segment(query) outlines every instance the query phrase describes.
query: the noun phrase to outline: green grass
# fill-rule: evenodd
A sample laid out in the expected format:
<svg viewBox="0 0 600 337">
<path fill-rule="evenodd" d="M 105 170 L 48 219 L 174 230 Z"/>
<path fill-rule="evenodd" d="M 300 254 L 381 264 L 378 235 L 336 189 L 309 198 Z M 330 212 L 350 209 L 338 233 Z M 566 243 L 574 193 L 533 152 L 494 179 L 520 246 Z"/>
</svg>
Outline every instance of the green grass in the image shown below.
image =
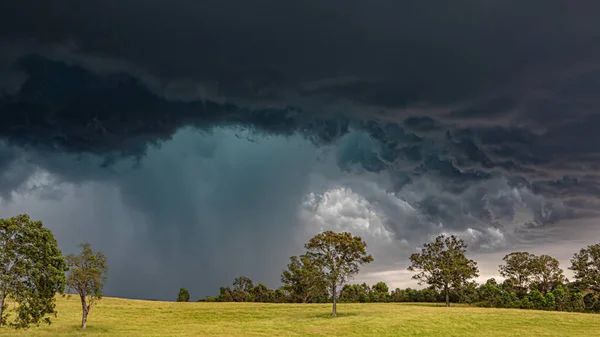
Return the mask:
<svg viewBox="0 0 600 337">
<path fill-rule="evenodd" d="M 600 315 L 506 309 L 495 309 L 464 307 L 445 308 L 441 306 L 391 303 L 385 304 L 342 304 L 338 306 L 339 316 L 335 318 L 330 317 L 331 305 L 262 304 L 248 303 L 181 303 L 129 300 L 113 298 L 105 298 L 92 308 L 89 318 L 87 332 L 79 329 L 81 306 L 76 297 L 70 299 L 58 298 L 57 303 L 59 313 L 51 325 L 41 325 L 22 332 L 0 327 L 0 336 L 211 336 L 426 336 L 430 337 L 443 336 L 477 337 L 498 336 L 600 336 Z"/>
</svg>

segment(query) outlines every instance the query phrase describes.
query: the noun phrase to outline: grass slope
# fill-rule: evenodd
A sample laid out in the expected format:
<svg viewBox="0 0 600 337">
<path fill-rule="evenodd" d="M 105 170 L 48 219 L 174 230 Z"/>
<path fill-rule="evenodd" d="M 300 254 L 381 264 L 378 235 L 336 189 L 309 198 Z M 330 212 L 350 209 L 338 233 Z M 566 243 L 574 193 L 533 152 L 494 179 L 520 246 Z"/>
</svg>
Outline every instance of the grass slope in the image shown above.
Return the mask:
<svg viewBox="0 0 600 337">
<path fill-rule="evenodd" d="M 144 301 L 110 298 L 105 298 L 92 308 L 89 318 L 87 332 L 79 329 L 81 307 L 76 296 L 69 299 L 59 298 L 57 302 L 59 313 L 50 326 L 44 325 L 17 332 L 7 328 L 0 328 L 0 336 L 211 336 L 426 336 L 430 337 L 443 336 L 561 336 L 600 336 L 600 315 L 557 312 L 531 311 L 458 307 L 446 308 L 439 306 L 408 304 L 342 304 L 338 306 L 340 314 L 337 318 L 330 318 L 330 305 L 265 304 L 245 303 L 183 303 Z"/>
</svg>

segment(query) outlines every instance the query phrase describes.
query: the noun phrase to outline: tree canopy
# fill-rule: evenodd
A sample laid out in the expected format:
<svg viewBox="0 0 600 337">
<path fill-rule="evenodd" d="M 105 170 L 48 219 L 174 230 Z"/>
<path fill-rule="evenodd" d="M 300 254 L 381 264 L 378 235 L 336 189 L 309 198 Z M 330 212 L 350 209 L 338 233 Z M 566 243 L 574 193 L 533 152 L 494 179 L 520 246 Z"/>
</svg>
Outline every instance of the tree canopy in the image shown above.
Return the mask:
<svg viewBox="0 0 600 337">
<path fill-rule="evenodd" d="M 534 272 L 533 267 L 533 262 L 536 256 L 527 252 L 512 252 L 504 257 L 503 260 L 505 264 L 499 266 L 499 272 L 502 277 L 509 279 L 514 287 L 522 294 L 526 293 L 532 278 Z"/>
<path fill-rule="evenodd" d="M 287 270 L 282 273 L 281 281 L 284 285 L 284 289 L 299 302 L 304 303 L 308 303 L 312 301 L 317 297 L 325 295 L 327 291 L 327 286 L 324 280 L 321 269 L 306 255 L 301 255 L 300 257 L 296 256 L 290 257 L 290 262 L 287 266 Z"/>
<path fill-rule="evenodd" d="M 177 302 L 189 302 L 190 298 L 190 295 L 187 289 L 185 288 L 180 288 L 177 299 Z"/>
<path fill-rule="evenodd" d="M 600 293 L 600 243 L 596 244 L 590 245 L 585 248 L 582 248 L 579 253 L 575 253 L 571 260 L 571 265 L 570 269 L 574 272 L 574 277 L 581 285 L 583 287 L 596 293 L 596 294 Z"/>
<path fill-rule="evenodd" d="M 307 250 L 306 256 L 320 269 L 325 283 L 330 288 L 333 299 L 333 303 L 332 316 L 337 316 L 336 305 L 337 289 L 342 287 L 347 280 L 358 273 L 361 265 L 369 263 L 373 261 L 373 257 L 366 252 L 367 244 L 359 236 L 354 236 L 348 232 L 337 233 L 332 231 L 326 231 L 313 236 L 305 246 Z"/>
<path fill-rule="evenodd" d="M 55 313 L 55 294 L 64 292 L 65 285 L 65 272 L 68 268 L 51 230 L 43 227 L 42 221 L 32 221 L 28 215 L 23 214 L 9 219 L 0 219 L 0 325 L 7 324 L 6 303 L 7 296 L 16 303 L 16 317 L 10 324 L 16 327 L 25 328 L 33 324 L 39 324 L 42 320 L 50 325 L 50 318 L 46 315 Z"/>
<path fill-rule="evenodd" d="M 479 272 L 475 261 L 466 258 L 465 254 L 467 246 L 463 240 L 453 235 L 447 237 L 444 235 L 439 235 L 434 242 L 424 244 L 421 253 L 415 253 L 411 255 L 410 260 L 412 264 L 408 268 L 409 271 L 418 272 L 412 278 L 418 280 L 420 284 L 426 283 L 436 288 L 444 291 L 445 295 L 446 306 L 450 305 L 449 295 L 451 289 L 457 290 L 470 279 L 477 277 Z"/>
</svg>

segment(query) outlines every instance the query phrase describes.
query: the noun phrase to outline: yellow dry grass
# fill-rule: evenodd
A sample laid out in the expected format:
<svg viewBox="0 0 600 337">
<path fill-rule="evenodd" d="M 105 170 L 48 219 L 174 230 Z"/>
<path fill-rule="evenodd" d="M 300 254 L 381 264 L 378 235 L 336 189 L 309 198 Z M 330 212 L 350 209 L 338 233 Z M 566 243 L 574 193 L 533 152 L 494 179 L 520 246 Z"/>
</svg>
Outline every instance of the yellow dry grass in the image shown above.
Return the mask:
<svg viewBox="0 0 600 337">
<path fill-rule="evenodd" d="M 424 336 L 465 337 L 538 336 L 577 337 L 600 336 L 600 315 L 571 313 L 464 307 L 445 308 L 441 306 L 412 304 L 339 304 L 339 316 L 335 318 L 330 317 L 330 305 L 269 304 L 249 303 L 181 303 L 105 298 L 92 308 L 86 332 L 79 329 L 81 308 L 77 298 L 58 298 L 57 303 L 59 313 L 50 326 L 44 325 L 19 332 L 8 328 L 0 328 L 0 336 L 156 336 Z"/>
</svg>

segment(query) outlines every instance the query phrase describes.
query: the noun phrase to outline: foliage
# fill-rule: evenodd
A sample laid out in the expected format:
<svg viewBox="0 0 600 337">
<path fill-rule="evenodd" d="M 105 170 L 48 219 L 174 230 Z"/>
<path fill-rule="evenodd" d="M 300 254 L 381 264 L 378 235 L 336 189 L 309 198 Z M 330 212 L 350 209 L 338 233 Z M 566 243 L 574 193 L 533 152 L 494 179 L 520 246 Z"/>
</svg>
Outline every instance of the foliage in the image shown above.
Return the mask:
<svg viewBox="0 0 600 337">
<path fill-rule="evenodd" d="M 373 257 L 366 253 L 367 244 L 358 236 L 354 236 L 348 232 L 337 233 L 332 231 L 326 231 L 313 236 L 305 246 L 307 250 L 306 256 L 320 269 L 323 280 L 331 290 L 331 294 L 333 302 L 332 316 L 336 316 L 336 307 L 337 289 L 345 284 L 348 279 L 357 274 L 361 265 L 369 263 L 373 261 Z"/>
<path fill-rule="evenodd" d="M 93 251 L 89 243 L 79 244 L 82 250 L 78 255 L 70 254 L 67 257 L 67 261 L 70 268 L 67 279 L 68 288 L 75 291 L 79 294 L 82 307 L 82 319 L 81 328 L 85 330 L 87 322 L 87 318 L 92 305 L 103 297 L 102 291 L 106 280 L 108 270 L 106 256 L 102 253 Z"/>
<path fill-rule="evenodd" d="M 600 243 L 596 244 L 590 245 L 585 248 L 581 249 L 579 253 L 574 254 L 571 260 L 571 265 L 570 269 L 574 272 L 574 278 L 580 283 L 582 290 L 590 290 L 596 293 L 600 293 Z"/>
<path fill-rule="evenodd" d="M 178 294 L 177 301 L 178 302 L 189 302 L 190 298 L 190 295 L 187 289 L 185 288 L 181 288 Z"/>
<path fill-rule="evenodd" d="M 444 235 L 439 235 L 434 242 L 429 243 L 425 243 L 421 253 L 412 254 L 410 258 L 411 264 L 408 270 L 418 273 L 412 277 L 420 282 L 419 284 L 427 283 L 439 290 L 443 290 L 445 294 L 446 306 L 450 306 L 450 289 L 458 290 L 469 280 L 478 276 L 478 272 L 477 263 L 466 258 L 465 254 L 467 246 L 464 241 L 453 235 L 447 237 Z"/>
<path fill-rule="evenodd" d="M 550 293 L 555 286 L 563 284 L 567 282 L 567 280 L 563 273 L 563 270 L 560 268 L 558 260 L 548 255 L 543 255 L 536 257 L 532 260 L 533 282 L 537 289 L 544 294 Z"/>
<path fill-rule="evenodd" d="M 503 260 L 505 264 L 499 266 L 499 271 L 500 275 L 510 281 L 515 290 L 522 296 L 526 294 L 532 279 L 534 271 L 533 270 L 533 262 L 535 259 L 535 255 L 527 252 L 512 252 L 504 257 Z"/>
<path fill-rule="evenodd" d="M 6 312 L 8 298 L 16 304 L 15 318 L 9 325 L 18 328 L 26 328 L 33 324 L 39 325 L 40 322 L 51 323 L 48 314 L 56 314 L 55 307 L 55 296 L 57 292 L 62 293 L 65 287 L 65 273 L 67 266 L 56 241 L 51 231 L 43 226 L 42 221 L 32 221 L 28 215 L 23 214 L 9 219 L 0 219 L 0 325 L 9 324 L 8 316 Z"/>
<path fill-rule="evenodd" d="M 295 256 L 290 257 L 290 262 L 287 266 L 287 270 L 282 273 L 281 280 L 284 285 L 284 288 L 293 299 L 294 302 L 307 303 L 313 302 L 313 301 L 320 296 L 326 296 L 327 290 L 324 278 L 320 269 L 309 257 L 303 255 L 299 257 Z"/>
</svg>

